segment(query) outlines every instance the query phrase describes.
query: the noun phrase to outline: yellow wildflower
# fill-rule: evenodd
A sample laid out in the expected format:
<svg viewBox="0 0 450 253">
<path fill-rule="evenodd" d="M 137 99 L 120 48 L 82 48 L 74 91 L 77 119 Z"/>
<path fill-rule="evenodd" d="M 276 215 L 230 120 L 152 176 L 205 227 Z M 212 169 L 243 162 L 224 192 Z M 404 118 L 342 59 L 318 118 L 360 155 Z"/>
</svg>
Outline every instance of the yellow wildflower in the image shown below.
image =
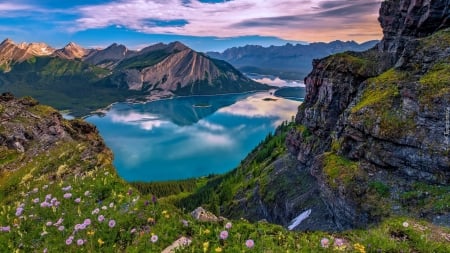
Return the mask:
<svg viewBox="0 0 450 253">
<path fill-rule="evenodd" d="M 168 215 L 167 213 L 165 216 L 166 219 L 169 219 L 170 217 L 169 213 Z"/>
<path fill-rule="evenodd" d="M 104 243 L 104 241 L 103 240 L 99 238 L 98 241 L 98 243 L 101 247 Z"/>
<path fill-rule="evenodd" d="M 355 250 L 356 251 L 360 253 L 366 253 L 365 248 L 364 246 L 358 243 L 357 243 L 353 245 Z"/>
<path fill-rule="evenodd" d="M 203 245 L 203 251 L 206 252 L 208 251 L 209 246 L 209 242 L 204 242 Z"/>
<path fill-rule="evenodd" d="M 215 252 L 222 252 L 222 248 L 221 247 L 217 247 L 215 250 Z"/>
<path fill-rule="evenodd" d="M 162 213 L 164 215 L 165 215 L 169 212 L 167 210 L 163 210 Z"/>
<path fill-rule="evenodd" d="M 92 236 L 95 234 L 95 231 L 91 230 L 92 231 L 88 231 L 87 234 L 87 235 Z"/>
<path fill-rule="evenodd" d="M 149 223 L 154 223 L 155 222 L 154 218 L 150 217 L 147 219 L 148 224 Z"/>
<path fill-rule="evenodd" d="M 210 232 L 210 230 L 209 229 L 205 229 L 204 232 L 204 234 L 209 234 Z"/>
</svg>

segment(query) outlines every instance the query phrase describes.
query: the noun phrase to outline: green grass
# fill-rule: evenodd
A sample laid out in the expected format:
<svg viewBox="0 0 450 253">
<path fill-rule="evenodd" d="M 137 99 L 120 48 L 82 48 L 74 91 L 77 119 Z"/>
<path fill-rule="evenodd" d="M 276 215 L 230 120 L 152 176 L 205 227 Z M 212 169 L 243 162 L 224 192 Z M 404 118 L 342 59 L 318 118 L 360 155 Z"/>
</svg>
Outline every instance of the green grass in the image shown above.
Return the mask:
<svg viewBox="0 0 450 253">
<path fill-rule="evenodd" d="M 354 113 L 366 107 L 370 106 L 375 107 L 384 107 L 394 98 L 399 96 L 398 83 L 402 81 L 406 78 L 405 74 L 393 69 L 390 69 L 379 76 L 372 78 L 368 80 L 368 84 L 363 94 L 361 100 L 350 110 Z"/>
<path fill-rule="evenodd" d="M 137 69 L 142 70 L 143 68 L 150 67 L 162 61 L 169 56 L 177 52 L 169 52 L 166 50 L 156 50 L 158 51 L 153 51 L 146 54 L 133 57 L 129 59 L 125 59 L 124 61 L 120 62 L 117 68 L 122 69 Z"/>
<path fill-rule="evenodd" d="M 424 104 L 429 104 L 434 99 L 450 93 L 450 62 L 449 64 L 450 58 L 448 61 L 435 64 L 425 75 L 421 77 L 419 81 L 422 86 L 421 91 L 420 101 Z"/>
<path fill-rule="evenodd" d="M 414 213 L 419 212 L 427 212 L 444 213 L 450 211 L 450 186 L 430 185 L 425 184 L 421 183 L 414 183 L 408 191 L 404 192 L 401 196 L 401 200 L 404 205 L 408 207 L 409 206 L 410 211 Z"/>
<path fill-rule="evenodd" d="M 337 155 L 333 153 L 329 152 L 330 153 L 325 153 L 323 160 L 323 171 L 325 176 L 328 183 L 331 187 L 336 188 L 341 185 L 345 187 L 348 187 L 352 181 L 356 178 L 361 175 L 362 171 L 359 168 L 359 164 L 346 158 L 342 156 Z"/>
<path fill-rule="evenodd" d="M 382 197 L 388 197 L 390 194 L 390 189 L 387 185 L 382 182 L 379 181 L 369 182 L 369 189 L 371 189 L 375 191 L 376 193 Z"/>
<path fill-rule="evenodd" d="M 351 119 L 355 121 L 362 121 L 367 129 L 374 129 L 375 125 L 379 123 L 380 134 L 387 137 L 396 138 L 409 131 L 413 131 L 416 127 L 414 115 L 405 115 L 398 105 L 401 98 L 399 88 L 398 89 L 400 83 L 408 82 L 410 78 L 408 74 L 394 69 L 390 69 L 379 76 L 366 80 L 367 83 L 361 98 L 357 104 L 351 108 Z"/>
</svg>

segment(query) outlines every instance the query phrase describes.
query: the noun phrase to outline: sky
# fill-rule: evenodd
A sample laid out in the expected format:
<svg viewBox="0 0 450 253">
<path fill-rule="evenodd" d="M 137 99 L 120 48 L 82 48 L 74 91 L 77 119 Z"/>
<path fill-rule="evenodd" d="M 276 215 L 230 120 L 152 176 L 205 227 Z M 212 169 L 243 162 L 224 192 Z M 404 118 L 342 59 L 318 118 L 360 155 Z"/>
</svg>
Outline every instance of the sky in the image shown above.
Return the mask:
<svg viewBox="0 0 450 253">
<path fill-rule="evenodd" d="M 316 42 L 327 42 L 335 40 L 353 40 L 359 42 L 382 38 L 382 33 L 377 19 L 379 6 L 382 0 L 12 0 L 0 0 L 0 39 L 9 38 L 17 42 L 44 42 L 56 48 L 61 47 L 71 41 L 86 47 L 103 48 L 115 42 L 136 50 L 159 42 L 179 41 L 198 51 L 222 51 L 229 47 L 253 44 L 265 46 Z"/>
</svg>

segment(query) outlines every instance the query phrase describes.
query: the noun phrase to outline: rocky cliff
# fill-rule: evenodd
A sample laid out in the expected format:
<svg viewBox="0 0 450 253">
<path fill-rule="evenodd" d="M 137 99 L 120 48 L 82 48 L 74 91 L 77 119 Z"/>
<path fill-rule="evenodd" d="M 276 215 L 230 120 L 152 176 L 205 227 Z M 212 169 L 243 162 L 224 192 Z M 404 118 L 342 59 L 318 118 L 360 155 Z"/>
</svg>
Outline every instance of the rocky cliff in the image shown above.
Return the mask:
<svg viewBox="0 0 450 253">
<path fill-rule="evenodd" d="M 357 54 L 351 53 L 339 54 L 314 62 L 314 69 L 305 80 L 307 96 L 296 117 L 296 123 L 303 127 L 292 130 L 287 139 L 289 150 L 316 179 L 320 189 L 322 199 L 326 204 L 337 229 L 361 226 L 392 214 L 418 216 L 450 225 L 449 187 L 450 181 L 450 146 L 446 141 L 445 130 L 447 109 L 450 104 L 450 94 L 449 90 L 450 34 L 448 18 L 450 1 L 384 1 L 381 6 L 379 19 L 383 28 L 384 36 L 377 49 Z M 312 134 L 305 138 L 304 131 Z"/>
<path fill-rule="evenodd" d="M 254 152 L 270 154 L 270 159 L 258 160 L 250 155 L 232 175 L 217 182 L 213 191 L 219 195 L 222 212 L 231 217 L 244 217 L 254 221 L 263 219 L 288 226 L 295 217 L 309 214 L 307 218 L 294 228 L 300 230 L 342 230 L 357 227 L 363 227 L 389 216 L 401 215 L 424 218 L 439 224 L 450 226 L 450 147 L 448 140 L 448 122 L 450 111 L 450 31 L 448 19 L 450 1 L 385 1 L 381 4 L 380 19 L 385 36 L 376 48 L 363 52 L 345 52 L 314 61 L 312 72 L 305 78 L 306 96 L 285 139 L 288 152 L 284 153 L 282 146 L 272 144 L 277 140 L 284 139 L 282 131 L 271 141 L 261 144 Z M 234 197 L 225 198 L 227 185 Z"/>
</svg>

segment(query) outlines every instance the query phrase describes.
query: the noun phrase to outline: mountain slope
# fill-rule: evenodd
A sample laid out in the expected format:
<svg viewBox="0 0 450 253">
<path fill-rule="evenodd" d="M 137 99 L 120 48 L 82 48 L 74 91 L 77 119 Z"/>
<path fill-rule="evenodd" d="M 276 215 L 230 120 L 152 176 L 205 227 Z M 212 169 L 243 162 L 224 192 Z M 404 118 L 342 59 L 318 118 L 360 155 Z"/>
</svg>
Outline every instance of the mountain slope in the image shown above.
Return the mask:
<svg viewBox="0 0 450 253">
<path fill-rule="evenodd" d="M 215 251 L 232 252 L 253 251 L 257 252 L 274 251 L 316 252 L 343 249 L 360 252 L 374 248 L 389 252 L 416 251 L 448 252 L 450 248 L 447 242 L 450 231 L 432 225 L 426 222 L 403 218 L 391 219 L 376 227 L 363 231 L 348 231 L 342 234 L 321 232 L 299 233 L 288 232 L 281 227 L 264 222 L 250 223 L 244 220 L 233 220 L 202 222 L 170 203 L 179 196 L 164 196 L 180 193 L 182 189 L 194 189 L 204 184 L 205 179 L 192 180 L 188 182 L 176 182 L 148 184 L 142 184 L 138 187 L 147 193 L 143 194 L 119 178 L 112 165 L 112 154 L 99 135 L 95 127 L 79 119 L 67 121 L 54 109 L 40 104 L 30 97 L 16 99 L 10 94 L 0 94 L 0 206 L 0 249 L 4 252 L 80 252 L 162 252 L 179 238 L 188 238 L 191 243 L 179 248 L 177 252 L 202 252 Z M 189 194 L 185 190 L 182 195 Z"/>
<path fill-rule="evenodd" d="M 220 94 L 234 92 L 242 92 L 268 89 L 269 86 L 257 83 L 246 77 L 227 63 L 209 58 L 193 50 L 178 42 L 171 43 L 167 45 L 160 43 L 143 49 L 139 51 L 128 50 L 125 46 L 114 44 L 102 50 L 86 50 L 71 42 L 62 49 L 54 50 L 43 44 L 25 44 L 17 45 L 6 39 L 0 46 L 0 82 L 0 91 L 9 91 L 21 96 L 33 96 L 46 103 L 61 109 L 70 110 L 73 115 L 80 116 L 118 101 L 123 101 L 127 99 L 152 100 L 180 95 Z"/>
<path fill-rule="evenodd" d="M 11 69 L 11 65 L 17 62 L 21 62 L 30 58 L 34 56 L 47 56 L 53 53 L 54 49 L 47 45 L 43 43 L 35 43 L 25 44 L 27 43 L 15 44 L 11 39 L 5 39 L 0 45 L 0 71 L 8 71 Z"/>
<path fill-rule="evenodd" d="M 328 43 L 313 43 L 306 45 L 296 44 L 298 45 L 287 44 L 284 46 L 275 46 L 265 47 L 253 45 L 249 45 L 242 47 L 236 47 L 228 49 L 221 53 L 215 52 L 207 52 L 210 57 L 224 60 L 230 63 L 241 71 L 246 72 L 278 76 L 284 79 L 302 79 L 310 72 L 312 67 L 310 63 L 314 59 L 321 58 L 333 54 L 346 51 L 363 51 L 375 46 L 378 41 L 370 41 L 360 44 L 353 41 L 341 42 L 343 41 L 335 41 Z"/>
<path fill-rule="evenodd" d="M 262 219 L 288 226 L 290 221 L 307 210 L 311 210 L 310 216 L 298 226 L 296 230 L 344 230 L 357 227 L 365 228 L 370 224 L 382 221 L 385 217 L 401 215 L 424 218 L 436 224 L 450 226 L 450 148 L 447 141 L 450 93 L 450 68 L 450 30 L 445 7 L 450 5 L 449 1 L 424 2 L 406 1 L 383 1 L 379 19 L 385 35 L 378 47 L 364 52 L 349 52 L 333 55 L 313 62 L 314 70 L 305 78 L 306 90 L 305 102 L 300 106 L 295 122 L 286 135 L 282 130 L 255 150 L 256 157 L 249 156 L 235 172 L 217 179 L 180 203 L 184 205 L 197 201 L 207 192 L 218 196 L 215 206 L 230 217 L 243 217 L 255 221 Z M 270 159 L 258 159 L 258 154 L 272 154 Z"/>
<path fill-rule="evenodd" d="M 74 59 L 81 59 L 89 54 L 91 50 L 89 50 L 85 49 L 78 45 L 72 42 L 68 43 L 64 48 L 56 50 L 52 53 L 52 56 L 56 56 L 57 57 L 71 60 Z"/>
</svg>

